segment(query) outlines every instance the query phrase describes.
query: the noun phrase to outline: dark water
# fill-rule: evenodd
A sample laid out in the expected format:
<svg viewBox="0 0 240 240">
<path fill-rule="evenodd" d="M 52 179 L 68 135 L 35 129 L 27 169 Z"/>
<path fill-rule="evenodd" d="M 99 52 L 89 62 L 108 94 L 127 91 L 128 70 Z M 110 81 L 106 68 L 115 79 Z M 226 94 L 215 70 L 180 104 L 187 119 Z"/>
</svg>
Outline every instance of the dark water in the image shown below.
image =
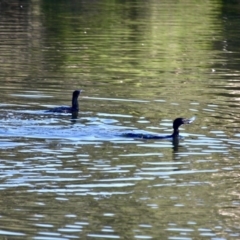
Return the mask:
<svg viewBox="0 0 240 240">
<path fill-rule="evenodd" d="M 239 152 L 240 148 L 239 110 L 240 88 L 239 74 L 240 8 L 238 1 L 141 1 L 65 1 L 57 0 L 7 1 L 1 0 L 0 5 L 0 80 L 1 87 L 0 104 L 0 149 L 1 153 L 0 164 L 1 221 L 0 239 L 23 239 L 50 240 L 80 239 L 169 239 L 173 240 L 206 239 L 220 240 L 240 238 Z M 149 140 L 125 138 L 120 134 L 127 131 L 159 133 L 169 135 L 172 131 L 172 120 L 177 117 L 188 117 L 197 116 L 193 124 L 180 127 L 182 138 L 177 145 L 169 140 Z M 83 89 L 79 102 L 81 111 L 76 119 L 67 114 L 49 114 L 44 111 L 55 106 L 70 104 L 73 89 Z"/>
</svg>

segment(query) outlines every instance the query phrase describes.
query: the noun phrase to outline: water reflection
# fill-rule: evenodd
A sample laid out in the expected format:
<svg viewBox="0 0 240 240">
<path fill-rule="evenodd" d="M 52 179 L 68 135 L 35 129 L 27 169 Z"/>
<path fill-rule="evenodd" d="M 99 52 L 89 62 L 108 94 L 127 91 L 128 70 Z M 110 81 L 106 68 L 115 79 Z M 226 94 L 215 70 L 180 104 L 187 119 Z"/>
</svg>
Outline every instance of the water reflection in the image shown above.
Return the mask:
<svg viewBox="0 0 240 240">
<path fill-rule="evenodd" d="M 186 211 L 192 214 L 188 206 L 193 201 L 195 207 L 204 206 L 204 201 L 212 201 L 206 193 L 212 190 L 215 180 L 210 178 L 211 174 L 221 174 L 222 169 L 216 168 L 219 159 L 224 154 L 229 157 L 230 146 L 227 140 L 221 139 L 225 132 L 213 131 L 216 137 L 186 133 L 182 130 L 185 139 L 176 138 L 172 140 L 128 140 L 116 136 L 119 132 L 126 131 L 127 127 L 122 120 L 126 118 L 120 114 L 102 114 L 92 117 L 91 113 L 73 112 L 71 116 L 67 115 L 50 115 L 43 112 L 39 114 L 17 110 L 13 110 L 8 118 L 0 121 L 5 128 L 4 138 L 11 141 L 15 151 L 2 150 L 2 157 L 8 159 L 1 164 L 3 181 L 0 187 L 4 191 L 22 188 L 23 193 L 34 199 L 37 194 L 37 200 L 32 200 L 31 204 L 37 207 L 33 214 L 39 214 L 39 207 L 45 216 L 53 215 L 52 206 L 47 199 L 54 199 L 55 210 L 63 219 L 67 219 L 65 225 L 45 236 L 49 237 L 56 232 L 62 236 L 68 236 L 60 233 L 68 232 L 72 237 L 77 233 L 82 233 L 83 229 L 91 231 L 90 236 L 105 236 L 104 226 L 108 226 L 114 229 L 119 229 L 119 224 L 107 225 L 109 220 L 118 219 L 125 222 L 128 226 L 127 230 L 130 234 L 134 224 L 144 224 L 151 225 L 151 231 L 141 227 L 136 229 L 143 235 L 150 236 L 154 232 L 159 233 L 154 222 L 163 216 L 156 210 L 164 208 L 166 212 L 176 211 L 181 214 Z M 38 226 L 44 229 L 49 229 L 48 225 L 51 220 L 43 220 L 28 214 L 26 219 L 34 219 L 33 230 Z M 165 119 L 162 123 L 162 131 L 171 129 L 171 120 Z M 137 211 L 140 216 L 146 216 L 146 211 L 149 217 L 139 222 L 132 211 Z M 151 121 L 143 121 L 141 116 L 136 122 L 147 126 L 151 125 Z M 75 222 L 86 220 L 88 224 L 80 227 Z M 93 221 L 97 221 L 100 227 L 98 232 L 93 227 Z M 42 238 L 41 231 L 36 231 L 33 235 Z M 172 221 L 171 217 L 166 217 L 161 223 Z M 129 122 L 133 124 L 133 116 L 128 117 Z M 93 220 L 89 220 L 88 216 L 98 216 Z M 180 227 L 183 222 L 179 221 L 176 225 Z M 79 209 L 75 207 L 80 199 Z M 70 226 L 75 226 L 76 230 L 72 231 Z M 16 145 L 20 141 L 25 145 Z M 67 207 L 59 208 L 64 203 Z M 169 232 L 174 231 L 170 225 Z M 51 223 L 52 227 L 55 230 L 55 224 Z M 194 128 L 195 122 L 189 129 Z M 188 192 L 191 187 L 193 192 Z M 104 209 L 106 205 L 111 207 Z M 108 237 L 114 237 L 111 233 Z M 128 205 L 129 211 L 125 209 Z M 185 231 L 179 227 L 181 232 Z M 202 199 L 203 203 L 197 199 Z"/>
<path fill-rule="evenodd" d="M 3 149 L 2 154 L 9 159 L 1 164 L 4 170 L 2 177 L 5 181 L 1 185 L 2 190 L 22 188 L 24 193 L 33 198 L 36 193 L 39 197 L 30 204 L 36 205 L 35 211 L 27 217 L 33 221 L 31 225 L 45 229 L 49 229 L 49 234 L 43 235 L 40 230 L 33 234 L 38 238 L 49 237 L 56 232 L 62 236 L 68 236 L 63 234 L 67 232 L 71 237 L 86 230 L 90 231 L 89 236 L 106 236 L 113 237 L 119 230 L 115 230 L 106 235 L 105 227 L 116 229 L 120 227 L 117 223 L 108 225 L 115 218 L 125 222 L 128 226 L 126 230 L 129 235 L 135 223 L 153 226 L 150 228 L 138 227 L 137 234 L 148 235 L 159 232 L 156 228 L 154 222 L 160 218 L 161 214 L 156 210 L 164 206 L 168 213 L 172 208 L 180 214 L 184 211 L 190 211 L 187 206 L 193 199 L 196 206 L 203 204 L 197 200 L 200 196 L 195 191 L 192 195 L 187 188 L 197 189 L 202 193 L 201 188 L 209 190 L 210 180 L 206 181 L 211 173 L 218 173 L 211 159 L 212 153 L 218 153 L 217 150 L 224 145 L 221 140 L 211 139 L 204 136 L 199 136 L 192 139 L 188 136 L 181 140 L 177 139 L 170 141 L 140 141 L 118 142 L 108 137 L 117 132 L 117 128 L 108 134 L 109 129 L 114 129 L 113 125 L 101 124 L 102 119 L 88 117 L 88 125 L 83 126 L 86 132 L 90 129 L 98 132 L 98 136 L 106 134 L 105 143 L 101 139 L 90 142 L 75 141 L 60 138 L 53 141 L 52 137 L 59 131 L 59 136 L 66 138 L 68 134 L 73 136 L 74 132 L 79 131 L 81 115 L 75 112 L 71 117 L 67 116 L 68 121 L 64 120 L 62 115 L 54 118 L 46 114 L 41 122 L 38 115 L 30 123 L 32 127 L 27 136 L 23 132 L 20 140 L 26 142 L 26 146 L 15 146 L 15 155 Z M 56 230 L 54 223 L 49 225 L 50 219 L 36 217 L 40 208 L 44 217 L 53 214 L 51 203 L 47 199 L 53 199 L 55 209 L 62 218 L 66 220 L 66 224 Z M 204 161 L 199 157 L 209 146 L 211 147 L 210 159 Z M 25 116 L 24 124 L 18 120 L 19 125 L 18 134 L 26 130 Z M 132 211 L 136 211 L 141 216 L 145 211 L 145 219 L 139 222 Z M 50 129 L 43 130 L 49 116 L 51 120 Z M 40 126 L 42 136 L 42 140 L 38 139 L 36 132 Z M 119 123 L 121 118 L 116 116 L 113 120 L 108 122 Z M 171 221 L 171 217 L 165 217 L 160 223 Z M 97 231 L 93 226 L 96 220 L 100 227 Z M 174 231 L 172 227 L 168 226 L 169 232 Z M 93 221 L 87 217 L 95 215 Z M 71 125 L 74 120 L 74 127 L 72 132 Z M 29 142 L 30 133 L 34 135 Z M 179 228 L 179 232 L 184 232 L 184 229 Z M 83 226 L 77 222 L 85 222 Z M 181 222 L 175 224 L 181 227 Z M 52 129 L 55 124 L 58 128 Z M 174 194 L 169 190 L 174 189 Z M 68 208 L 63 207 L 63 202 Z M 38 125 L 34 126 L 34 120 Z M 109 206 L 106 211 L 105 205 Z M 192 154 L 192 159 L 188 158 Z M 189 175 L 194 175 L 193 179 Z M 11 127 L 11 123 L 7 123 Z M 46 135 L 47 131 L 50 135 Z"/>
<path fill-rule="evenodd" d="M 175 153 L 179 152 L 178 151 L 179 145 L 179 138 L 177 137 L 178 138 L 173 138 L 172 143 L 173 145 L 173 156 L 175 156 L 174 152 Z"/>
<path fill-rule="evenodd" d="M 89 1 L 36 0 L 20 2 L 14 1 L 0 1 L 1 90 L 0 137 L 1 160 L 0 185 L 2 196 L 1 228 L 0 235 L 4 238 L 61 239 L 84 238 L 115 238 L 131 239 L 135 238 L 192 239 L 206 238 L 239 239 L 238 187 L 239 163 L 238 79 L 239 31 L 238 7 L 229 2 L 211 1 L 194 2 L 186 1 Z M 191 116 L 191 112 L 199 118 L 189 128 L 180 130 L 184 139 L 163 140 L 159 139 L 148 140 L 124 138 L 121 134 L 129 131 L 171 134 L 173 116 Z M 57 106 L 68 102 L 70 92 L 80 87 L 86 90 L 81 102 L 81 112 L 70 114 L 48 114 L 43 110 L 53 104 Z"/>
</svg>

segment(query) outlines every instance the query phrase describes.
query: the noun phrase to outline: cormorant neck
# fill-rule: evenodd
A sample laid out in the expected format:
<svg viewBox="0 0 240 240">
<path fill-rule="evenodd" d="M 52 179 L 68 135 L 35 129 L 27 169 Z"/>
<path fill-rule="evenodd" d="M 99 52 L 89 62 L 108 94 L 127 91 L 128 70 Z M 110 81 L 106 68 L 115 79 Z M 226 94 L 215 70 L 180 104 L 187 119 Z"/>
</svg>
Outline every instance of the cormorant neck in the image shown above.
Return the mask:
<svg viewBox="0 0 240 240">
<path fill-rule="evenodd" d="M 173 137 L 178 137 L 179 135 L 179 130 L 178 129 L 174 129 L 172 136 Z"/>
<path fill-rule="evenodd" d="M 78 99 L 77 97 L 73 97 L 72 102 L 72 109 L 77 110 L 79 110 Z"/>
</svg>

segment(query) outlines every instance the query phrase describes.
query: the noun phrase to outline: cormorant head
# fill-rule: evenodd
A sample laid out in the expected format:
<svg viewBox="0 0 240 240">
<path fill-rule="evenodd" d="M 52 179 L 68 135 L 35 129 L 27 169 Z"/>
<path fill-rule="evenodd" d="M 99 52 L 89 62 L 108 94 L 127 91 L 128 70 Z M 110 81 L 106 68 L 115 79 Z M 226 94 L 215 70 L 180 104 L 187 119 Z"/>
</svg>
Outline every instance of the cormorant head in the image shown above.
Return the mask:
<svg viewBox="0 0 240 240">
<path fill-rule="evenodd" d="M 173 130 L 174 128 L 173 136 L 177 136 L 179 133 L 179 132 L 178 128 L 183 124 L 188 124 L 192 123 L 195 119 L 195 117 L 193 117 L 189 119 L 183 118 L 176 118 L 173 122 Z"/>
<path fill-rule="evenodd" d="M 187 124 L 191 123 L 191 119 L 181 118 L 176 118 L 173 122 L 173 129 L 176 130 L 183 124 Z"/>
<path fill-rule="evenodd" d="M 73 93 L 73 98 L 78 98 L 79 94 L 80 96 L 81 90 L 75 90 Z"/>
</svg>

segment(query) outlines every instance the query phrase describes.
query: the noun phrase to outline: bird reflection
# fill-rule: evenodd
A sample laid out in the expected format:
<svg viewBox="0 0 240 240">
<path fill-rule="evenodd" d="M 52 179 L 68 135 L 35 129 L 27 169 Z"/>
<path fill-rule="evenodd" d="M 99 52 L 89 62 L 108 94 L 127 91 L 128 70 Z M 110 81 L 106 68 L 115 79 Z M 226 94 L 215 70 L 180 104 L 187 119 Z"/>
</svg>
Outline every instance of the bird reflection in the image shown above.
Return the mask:
<svg viewBox="0 0 240 240">
<path fill-rule="evenodd" d="M 173 147 L 173 153 L 178 152 L 179 142 L 179 137 L 173 137 L 172 141 Z"/>
<path fill-rule="evenodd" d="M 175 139 L 175 136 L 172 140 L 173 147 L 172 150 L 173 148 L 172 155 L 172 160 L 175 161 L 179 161 L 179 155 L 177 154 L 179 149 L 179 139 L 177 136 Z M 181 171 L 181 169 L 177 167 L 178 168 L 173 168 L 173 171 Z"/>
<path fill-rule="evenodd" d="M 77 120 L 78 116 L 78 111 L 73 111 L 72 113 L 71 120 L 72 124 L 75 124 Z"/>
</svg>

